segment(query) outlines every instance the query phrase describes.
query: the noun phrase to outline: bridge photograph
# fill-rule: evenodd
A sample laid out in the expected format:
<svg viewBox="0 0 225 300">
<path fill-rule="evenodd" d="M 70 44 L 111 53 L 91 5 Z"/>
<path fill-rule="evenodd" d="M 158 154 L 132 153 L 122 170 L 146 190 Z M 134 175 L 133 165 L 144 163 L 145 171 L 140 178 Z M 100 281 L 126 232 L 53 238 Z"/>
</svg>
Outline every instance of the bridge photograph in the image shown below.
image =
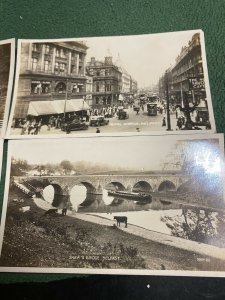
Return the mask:
<svg viewBox="0 0 225 300">
<path fill-rule="evenodd" d="M 89 139 L 82 138 L 59 140 L 9 141 L 6 190 L 2 224 L 5 224 L 2 232 L 0 270 L 8 267 L 13 268 L 46 268 L 48 273 L 53 268 L 64 268 L 85 273 L 93 273 L 97 270 L 105 274 L 109 268 L 116 273 L 148 272 L 203 271 L 225 272 L 224 238 L 225 220 L 224 194 L 223 185 L 224 175 L 222 146 L 223 142 L 219 134 L 210 136 L 201 135 L 193 136 L 166 136 L 162 139 L 158 136 L 147 137 L 143 136 L 133 138 L 127 137 L 107 138 Z"/>
</svg>

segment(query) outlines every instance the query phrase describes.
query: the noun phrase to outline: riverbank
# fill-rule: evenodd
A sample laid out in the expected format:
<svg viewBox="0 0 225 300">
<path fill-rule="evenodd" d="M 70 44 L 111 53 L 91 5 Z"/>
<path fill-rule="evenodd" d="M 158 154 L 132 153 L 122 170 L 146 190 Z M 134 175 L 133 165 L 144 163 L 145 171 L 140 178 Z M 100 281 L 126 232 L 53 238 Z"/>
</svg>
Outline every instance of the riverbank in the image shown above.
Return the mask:
<svg viewBox="0 0 225 300">
<path fill-rule="evenodd" d="M 207 256 L 198 254 L 193 251 L 175 247 L 169 235 L 163 235 L 163 243 L 159 238 L 159 234 L 150 232 L 152 237 L 145 235 L 140 235 L 140 228 L 129 224 L 127 228 L 122 227 L 119 229 L 114 225 L 114 221 L 91 215 L 81 214 L 69 215 L 64 217 L 58 214 L 46 216 L 43 213 L 50 207 L 42 200 L 25 199 L 24 203 L 17 203 L 12 202 L 13 196 L 11 193 L 9 203 L 2 254 L 0 261 L 0 265 L 10 267 L 75 268 L 101 268 L 155 270 L 179 270 L 183 271 L 187 270 L 206 271 L 224 271 L 225 267 L 220 260 Z M 30 205 L 30 211 L 22 213 L 18 209 L 26 205 Z"/>
</svg>

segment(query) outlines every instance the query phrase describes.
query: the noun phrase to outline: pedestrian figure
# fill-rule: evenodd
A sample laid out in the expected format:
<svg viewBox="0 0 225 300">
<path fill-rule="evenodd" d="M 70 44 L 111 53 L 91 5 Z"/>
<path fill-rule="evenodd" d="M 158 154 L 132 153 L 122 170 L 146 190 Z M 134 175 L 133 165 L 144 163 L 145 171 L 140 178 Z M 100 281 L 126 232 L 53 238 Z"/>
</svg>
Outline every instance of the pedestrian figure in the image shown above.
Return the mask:
<svg viewBox="0 0 225 300">
<path fill-rule="evenodd" d="M 165 117 L 163 117 L 162 126 L 162 127 L 166 126 L 166 122 Z"/>
<path fill-rule="evenodd" d="M 177 121 L 177 126 L 179 130 L 181 130 L 183 122 L 182 121 L 180 117 L 179 117 Z"/>
<path fill-rule="evenodd" d="M 62 215 L 65 216 L 66 216 L 67 212 L 67 208 L 63 208 L 62 211 Z"/>
<path fill-rule="evenodd" d="M 140 108 L 141 107 L 137 107 L 136 110 L 136 115 L 138 115 Z"/>
<path fill-rule="evenodd" d="M 137 130 L 135 131 L 140 132 L 140 129 L 138 128 L 135 129 Z"/>
<path fill-rule="evenodd" d="M 96 133 L 100 133 L 100 129 L 98 128 L 96 128 Z"/>
</svg>

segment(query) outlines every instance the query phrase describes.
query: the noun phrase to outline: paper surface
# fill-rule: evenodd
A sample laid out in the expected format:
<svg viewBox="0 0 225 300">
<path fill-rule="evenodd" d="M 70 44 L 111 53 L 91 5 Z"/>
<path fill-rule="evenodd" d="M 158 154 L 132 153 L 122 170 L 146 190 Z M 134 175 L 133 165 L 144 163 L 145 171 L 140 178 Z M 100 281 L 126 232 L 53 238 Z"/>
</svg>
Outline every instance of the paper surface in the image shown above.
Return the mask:
<svg viewBox="0 0 225 300">
<path fill-rule="evenodd" d="M 172 134 L 195 133 L 198 129 L 208 133 L 216 131 L 209 85 L 205 50 L 204 35 L 201 30 L 186 31 L 134 36 L 100 37 L 50 40 L 18 40 L 17 70 L 13 103 L 7 134 L 8 138 L 41 138 L 79 136 L 111 136 L 157 134 Z"/>
<path fill-rule="evenodd" d="M 44 140 L 9 141 L 7 172 L 1 229 L 1 238 L 2 246 L 0 262 L 0 270 L 7 272 L 37 272 L 119 274 L 152 274 L 204 276 L 224 276 L 225 267 L 224 216 L 224 178 L 223 135 L 219 134 L 174 136 L 122 137 L 101 137 L 97 139 L 77 138 Z"/>
</svg>

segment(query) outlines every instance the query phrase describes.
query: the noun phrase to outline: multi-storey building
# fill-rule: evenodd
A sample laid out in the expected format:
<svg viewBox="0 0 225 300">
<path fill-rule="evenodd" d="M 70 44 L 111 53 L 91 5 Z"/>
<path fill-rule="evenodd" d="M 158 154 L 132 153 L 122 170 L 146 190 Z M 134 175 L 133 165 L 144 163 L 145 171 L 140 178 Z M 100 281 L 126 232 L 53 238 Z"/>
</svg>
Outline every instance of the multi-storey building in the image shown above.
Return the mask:
<svg viewBox="0 0 225 300">
<path fill-rule="evenodd" d="M 200 34 L 196 33 L 189 42 L 187 46 L 182 47 L 181 51 L 177 58 L 174 66 L 167 73 L 167 79 L 165 74 L 160 78 L 159 83 L 159 93 L 162 98 L 165 93 L 165 83 L 168 79 L 168 84 L 169 94 L 174 100 L 178 104 L 182 104 L 183 100 L 184 101 L 200 104 L 201 100 L 205 100 L 206 96 L 202 58 Z"/>
<path fill-rule="evenodd" d="M 130 81 L 131 77 L 128 73 L 124 68 L 121 68 L 122 76 L 121 94 L 125 96 L 127 96 L 130 92 Z"/>
<path fill-rule="evenodd" d="M 130 77 L 130 93 L 133 95 L 137 93 L 138 91 L 138 84 L 136 80 L 134 78 Z"/>
<path fill-rule="evenodd" d="M 87 63 L 87 72 L 93 76 L 93 85 L 92 102 L 93 106 L 117 104 L 118 98 L 121 91 L 122 78 L 122 74 L 118 67 L 112 62 L 112 57 L 105 57 L 104 62 L 95 60 L 95 57 L 92 57 L 90 62 Z"/>
<path fill-rule="evenodd" d="M 21 45 L 20 69 L 15 114 L 15 118 L 24 118 L 29 114 L 32 103 L 36 102 L 36 106 L 42 101 L 41 106 L 42 108 L 40 113 L 48 114 L 54 113 L 48 104 L 48 100 L 77 99 L 83 99 L 86 94 L 86 84 L 85 65 L 86 52 L 88 47 L 84 44 L 80 42 L 71 41 L 69 42 L 61 42 L 29 43 L 23 42 Z M 46 100 L 46 104 L 42 102 Z"/>
</svg>

